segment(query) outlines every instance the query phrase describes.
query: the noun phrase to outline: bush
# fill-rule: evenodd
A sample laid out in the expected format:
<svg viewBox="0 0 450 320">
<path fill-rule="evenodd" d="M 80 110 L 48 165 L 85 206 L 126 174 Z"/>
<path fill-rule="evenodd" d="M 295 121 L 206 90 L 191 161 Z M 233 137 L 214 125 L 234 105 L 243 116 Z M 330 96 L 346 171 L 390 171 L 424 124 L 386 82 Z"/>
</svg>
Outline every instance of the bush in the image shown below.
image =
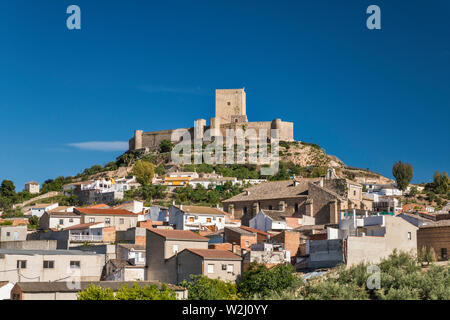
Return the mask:
<svg viewBox="0 0 450 320">
<path fill-rule="evenodd" d="M 296 278 L 294 275 L 295 269 L 289 264 L 277 265 L 270 269 L 263 264 L 251 263 L 248 270 L 242 274 L 242 277 L 237 286 L 239 294 L 246 298 L 251 298 L 257 295 L 263 297 L 268 296 L 274 293 L 280 293 L 296 284 Z"/>
<path fill-rule="evenodd" d="M 226 282 L 219 279 L 211 279 L 203 275 L 191 275 L 191 281 L 187 281 L 185 280 L 179 283 L 180 286 L 185 287 L 188 291 L 188 295 L 190 300 L 236 300 L 240 298 L 237 292 L 236 285 L 230 282 Z"/>
</svg>

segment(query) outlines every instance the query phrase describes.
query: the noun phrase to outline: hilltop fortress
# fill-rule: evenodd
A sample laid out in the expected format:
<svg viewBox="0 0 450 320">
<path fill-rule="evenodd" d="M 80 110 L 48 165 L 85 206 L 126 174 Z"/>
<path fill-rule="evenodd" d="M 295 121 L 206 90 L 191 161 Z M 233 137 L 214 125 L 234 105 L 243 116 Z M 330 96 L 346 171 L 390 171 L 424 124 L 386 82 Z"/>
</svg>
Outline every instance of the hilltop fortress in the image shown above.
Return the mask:
<svg viewBox="0 0 450 320">
<path fill-rule="evenodd" d="M 226 129 L 245 129 L 243 130 L 254 129 L 258 135 L 259 129 L 266 129 L 269 141 L 271 137 L 271 129 L 278 129 L 279 140 L 284 141 L 294 141 L 293 126 L 293 122 L 287 122 L 277 119 L 270 121 L 249 122 L 246 113 L 246 94 L 244 89 L 216 89 L 215 98 L 215 117 L 210 119 L 210 125 L 207 127 L 205 119 L 199 119 L 195 120 L 194 127 L 188 128 L 165 130 L 149 132 L 143 132 L 143 130 L 136 130 L 133 138 L 129 140 L 129 151 L 133 151 L 141 149 L 154 150 L 158 148 L 162 140 L 172 140 L 172 134 L 178 130 L 188 130 L 192 138 L 203 138 L 204 131 L 211 128 L 211 135 L 216 136 L 220 135 L 226 137 Z M 180 141 L 171 141 L 175 143 Z"/>
</svg>

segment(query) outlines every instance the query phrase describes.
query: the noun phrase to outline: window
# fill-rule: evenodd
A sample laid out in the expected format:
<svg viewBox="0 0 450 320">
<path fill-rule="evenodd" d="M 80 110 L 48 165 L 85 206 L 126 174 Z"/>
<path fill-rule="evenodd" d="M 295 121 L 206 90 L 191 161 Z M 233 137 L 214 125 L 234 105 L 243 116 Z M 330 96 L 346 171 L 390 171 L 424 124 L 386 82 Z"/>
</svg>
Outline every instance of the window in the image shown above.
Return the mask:
<svg viewBox="0 0 450 320">
<path fill-rule="evenodd" d="M 53 269 L 54 267 L 54 261 L 43 261 L 43 268 L 46 269 Z"/>
<path fill-rule="evenodd" d="M 173 245 L 173 246 L 172 250 L 175 255 L 177 253 L 179 249 L 178 245 Z"/>
<path fill-rule="evenodd" d="M 16 294 L 14 293 L 12 297 L 12 300 L 20 300 L 20 294 Z"/>
<path fill-rule="evenodd" d="M 218 218 L 219 223 L 223 222 L 222 221 L 222 219 L 220 218 Z"/>
<path fill-rule="evenodd" d="M 73 269 L 79 269 L 80 267 L 80 261 L 70 261 L 70 268 Z"/>
<path fill-rule="evenodd" d="M 89 223 L 94 223 L 95 222 L 95 218 L 89 218 Z"/>
<path fill-rule="evenodd" d="M 232 264 L 228 264 L 227 268 L 227 272 L 229 273 L 233 273 L 234 271 L 234 266 Z"/>
<path fill-rule="evenodd" d="M 206 218 L 206 222 L 209 223 L 211 223 L 211 218 Z"/>
<path fill-rule="evenodd" d="M 249 241 L 247 240 L 245 240 L 245 246 L 248 247 L 249 245 Z"/>
<path fill-rule="evenodd" d="M 9 237 L 10 237 L 10 232 L 6 232 L 6 236 Z"/>
<path fill-rule="evenodd" d="M 442 259 L 447 259 L 447 248 L 441 248 L 441 255 Z"/>
<path fill-rule="evenodd" d="M 247 214 L 247 207 L 243 207 L 243 213 L 244 215 Z"/>
<path fill-rule="evenodd" d="M 64 220 L 62 219 L 60 219 L 59 222 L 60 225 L 63 225 L 64 224 Z"/>
<path fill-rule="evenodd" d="M 299 210 L 299 206 L 298 203 L 295 203 L 295 206 L 294 206 L 296 214 Z"/>
<path fill-rule="evenodd" d="M 223 271 L 227 270 L 227 265 L 226 264 L 222 264 L 222 270 L 225 270 Z"/>
<path fill-rule="evenodd" d="M 269 210 L 271 210 L 273 209 L 272 205 L 269 205 L 268 209 L 269 207 Z"/>
<path fill-rule="evenodd" d="M 230 106 L 231 104 L 231 102 L 227 102 L 227 105 Z"/>
<path fill-rule="evenodd" d="M 356 195 L 356 191 L 353 191 L 354 195 L 355 197 Z"/>
<path fill-rule="evenodd" d="M 212 264 L 208 264 L 208 269 L 207 267 L 208 273 L 214 273 L 214 265 Z"/>
<path fill-rule="evenodd" d="M 119 221 L 120 224 L 124 224 L 124 218 L 120 218 Z"/>
<path fill-rule="evenodd" d="M 105 222 L 106 224 L 110 224 L 110 218 L 105 218 Z"/>
<path fill-rule="evenodd" d="M 412 238 L 411 232 L 408 232 L 408 240 L 411 240 Z"/>
<path fill-rule="evenodd" d="M 20 269 L 26 269 L 27 261 L 25 260 L 18 260 L 17 263 L 17 268 Z"/>
<path fill-rule="evenodd" d="M 71 223 L 73 223 L 73 218 L 70 218 L 69 221 Z"/>
<path fill-rule="evenodd" d="M 189 222 L 194 222 L 194 217 L 189 217 Z"/>
</svg>

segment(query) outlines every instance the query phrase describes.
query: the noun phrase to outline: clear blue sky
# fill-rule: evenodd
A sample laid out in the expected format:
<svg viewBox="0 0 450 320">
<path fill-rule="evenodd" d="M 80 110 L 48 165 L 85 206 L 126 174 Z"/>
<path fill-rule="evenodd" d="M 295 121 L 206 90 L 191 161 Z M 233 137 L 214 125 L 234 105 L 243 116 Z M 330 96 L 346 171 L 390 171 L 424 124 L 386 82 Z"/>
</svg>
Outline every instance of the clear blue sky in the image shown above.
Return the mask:
<svg viewBox="0 0 450 320">
<path fill-rule="evenodd" d="M 349 165 L 370 169 L 390 177 L 393 163 L 398 160 L 407 161 L 414 166 L 414 182 L 429 181 L 435 170 L 449 171 L 450 68 L 450 0 L 415 1 L 382 0 L 310 1 L 193 1 L 2 0 L 0 4 L 0 179 L 12 179 L 20 191 L 27 180 L 42 181 L 62 175 L 73 175 L 94 164 L 103 164 L 122 154 L 120 150 L 105 151 L 89 150 L 73 144 L 93 141 L 118 142 L 119 147 L 132 136 L 135 129 L 148 131 L 192 126 L 196 118 L 210 119 L 214 112 L 214 88 L 245 88 L 247 93 L 247 113 L 250 121 L 270 120 L 277 117 L 294 122 L 295 139 L 316 143 Z M 66 8 L 73 3 L 79 5 L 82 12 L 82 30 L 71 31 L 66 28 Z M 366 8 L 372 4 L 380 5 L 382 29 L 373 31 L 366 29 Z"/>
</svg>

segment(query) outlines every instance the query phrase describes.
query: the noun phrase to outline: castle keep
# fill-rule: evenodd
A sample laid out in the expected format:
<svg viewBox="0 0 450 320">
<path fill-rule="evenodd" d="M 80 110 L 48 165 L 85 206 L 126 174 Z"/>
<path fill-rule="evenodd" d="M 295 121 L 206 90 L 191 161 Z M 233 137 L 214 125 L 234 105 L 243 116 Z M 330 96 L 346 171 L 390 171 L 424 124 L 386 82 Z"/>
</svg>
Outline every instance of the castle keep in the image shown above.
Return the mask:
<svg viewBox="0 0 450 320">
<path fill-rule="evenodd" d="M 246 113 L 246 94 L 244 89 L 216 89 L 215 98 L 215 117 L 210 119 L 210 125 L 207 127 L 205 119 L 196 119 L 194 127 L 181 129 L 189 131 L 192 138 L 202 138 L 205 130 L 211 129 L 211 136 L 221 136 L 226 137 L 226 129 L 242 129 L 246 130 L 251 129 L 255 130 L 258 135 L 259 129 L 266 129 L 269 140 L 271 137 L 271 129 L 279 129 L 279 140 L 284 141 L 293 141 L 293 123 L 275 119 L 271 121 L 267 121 L 249 122 Z M 171 130 L 165 130 L 149 132 L 144 132 L 141 130 L 136 130 L 133 138 L 129 140 L 129 150 L 132 151 L 142 149 L 154 150 L 158 148 L 162 140 L 172 140 L 172 134 L 180 129 L 173 129 Z M 180 141 L 171 141 L 175 143 Z"/>
</svg>

